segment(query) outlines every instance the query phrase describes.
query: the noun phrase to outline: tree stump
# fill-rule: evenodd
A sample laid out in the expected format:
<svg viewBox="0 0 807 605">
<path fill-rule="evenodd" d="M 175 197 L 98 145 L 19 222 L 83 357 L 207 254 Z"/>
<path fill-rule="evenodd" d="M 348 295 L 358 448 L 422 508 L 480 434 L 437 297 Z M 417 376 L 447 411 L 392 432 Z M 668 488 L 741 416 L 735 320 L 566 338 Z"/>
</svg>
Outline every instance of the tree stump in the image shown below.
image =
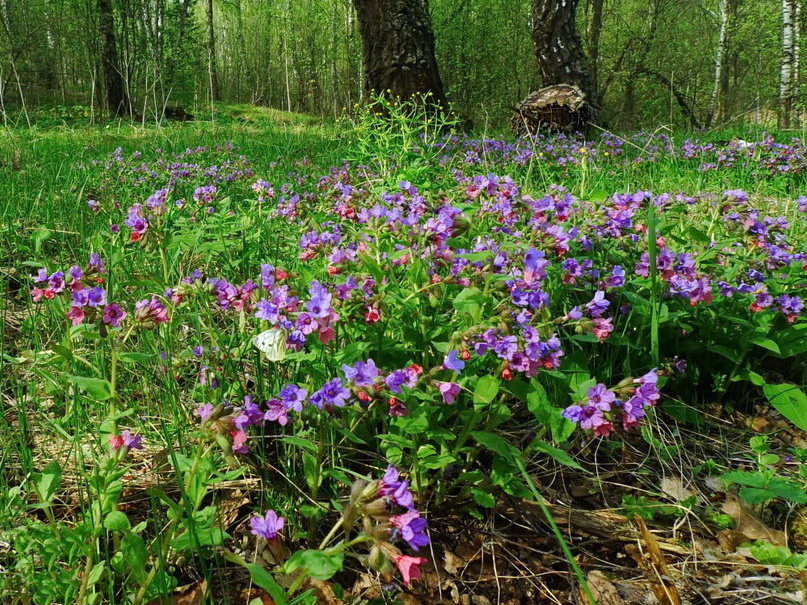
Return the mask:
<svg viewBox="0 0 807 605">
<path fill-rule="evenodd" d="M 550 86 L 529 94 L 524 100 L 515 107 L 515 112 L 510 125 L 517 136 L 533 136 L 541 130 L 547 130 L 555 132 L 573 132 L 578 131 L 586 135 L 590 119 L 593 114 L 592 109 L 585 96 L 578 87 L 565 84 L 559 84 Z"/>
</svg>

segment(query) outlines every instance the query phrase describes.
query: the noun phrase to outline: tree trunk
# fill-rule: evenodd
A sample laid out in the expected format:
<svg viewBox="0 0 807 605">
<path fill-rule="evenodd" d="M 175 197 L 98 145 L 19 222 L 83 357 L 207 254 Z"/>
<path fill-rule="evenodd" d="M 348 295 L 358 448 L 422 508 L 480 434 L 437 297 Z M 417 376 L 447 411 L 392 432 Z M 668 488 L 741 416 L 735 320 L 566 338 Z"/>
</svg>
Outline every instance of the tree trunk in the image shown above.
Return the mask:
<svg viewBox="0 0 807 605">
<path fill-rule="evenodd" d="M 208 55 L 208 72 L 211 101 L 219 100 L 220 95 L 217 71 L 216 52 L 213 7 L 213 0 L 207 0 L 206 10 L 208 37 L 207 45 Z"/>
<path fill-rule="evenodd" d="M 599 69 L 599 46 L 603 23 L 603 10 L 604 0 L 592 0 L 592 15 L 588 30 L 588 52 L 590 72 L 590 77 L 593 89 L 600 95 L 604 95 L 603 91 L 600 90 L 598 73 Z"/>
<path fill-rule="evenodd" d="M 718 43 L 715 58 L 715 67 L 713 87 L 708 116 L 706 120 L 706 127 L 710 128 L 713 122 L 718 123 L 723 119 L 725 100 L 726 69 L 725 62 L 728 40 L 729 18 L 729 0 L 719 0 L 718 17 L 719 28 Z"/>
<path fill-rule="evenodd" d="M 360 32 L 364 47 L 363 58 L 365 77 L 365 90 L 386 94 L 392 97 L 405 100 L 416 94 L 431 93 L 435 104 L 446 106 L 446 98 L 434 51 L 435 45 L 430 16 L 424 0 L 352 0 L 356 9 Z"/>
<path fill-rule="evenodd" d="M 119 60 L 115 35 L 114 15 L 111 0 L 98 0 L 97 6 L 99 19 L 99 26 L 102 39 L 102 59 L 108 107 L 110 114 L 117 117 L 131 115 L 131 109 Z"/>
<path fill-rule="evenodd" d="M 591 107 L 593 113 L 600 109 L 600 105 L 595 84 L 591 77 L 583 47 L 583 43 L 577 30 L 575 18 L 579 0 L 532 0 L 531 8 L 532 28 L 532 39 L 543 81 L 544 86 L 567 84 L 575 86 L 582 91 Z"/>
<path fill-rule="evenodd" d="M 798 87 L 799 50 L 798 37 L 800 29 L 799 24 L 801 9 L 801 0 L 783 0 L 782 5 L 783 24 L 782 35 L 782 54 L 780 68 L 780 92 L 779 96 L 780 108 L 778 123 L 778 127 L 782 129 L 790 128 L 792 124 L 794 106 L 796 99 Z"/>
</svg>

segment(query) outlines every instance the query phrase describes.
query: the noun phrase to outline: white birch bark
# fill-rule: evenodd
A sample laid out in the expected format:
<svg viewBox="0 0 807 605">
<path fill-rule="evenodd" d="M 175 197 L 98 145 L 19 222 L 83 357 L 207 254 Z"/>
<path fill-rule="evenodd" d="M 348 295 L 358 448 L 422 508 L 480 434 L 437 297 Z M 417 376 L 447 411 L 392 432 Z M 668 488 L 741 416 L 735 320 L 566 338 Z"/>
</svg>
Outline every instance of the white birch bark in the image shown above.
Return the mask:
<svg viewBox="0 0 807 605">
<path fill-rule="evenodd" d="M 780 103 L 779 128 L 790 128 L 793 99 L 793 85 L 794 75 L 793 71 L 795 55 L 794 50 L 794 38 L 795 30 L 794 25 L 795 17 L 794 4 L 800 4 L 800 0 L 782 0 L 782 52 L 780 70 Z"/>
<path fill-rule="evenodd" d="M 706 126 L 711 126 L 712 122 L 719 122 L 723 117 L 723 113 L 722 108 L 726 100 L 721 97 L 721 91 L 728 36 L 728 0 L 719 0 L 718 14 L 719 30 L 718 42 L 716 51 L 715 62 L 714 82 L 710 105 L 709 113 Z"/>
</svg>

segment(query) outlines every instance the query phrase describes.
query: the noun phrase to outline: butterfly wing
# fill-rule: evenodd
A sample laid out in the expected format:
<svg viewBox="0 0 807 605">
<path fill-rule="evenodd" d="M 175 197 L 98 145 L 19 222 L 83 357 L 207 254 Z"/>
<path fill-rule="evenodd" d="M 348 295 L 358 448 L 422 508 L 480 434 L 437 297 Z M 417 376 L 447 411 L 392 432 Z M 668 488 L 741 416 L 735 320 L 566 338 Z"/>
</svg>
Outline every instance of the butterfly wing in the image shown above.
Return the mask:
<svg viewBox="0 0 807 605">
<path fill-rule="evenodd" d="M 278 328 L 272 328 L 261 333 L 254 337 L 253 341 L 253 345 L 263 353 L 271 361 L 282 361 L 286 355 L 286 331 Z"/>
</svg>

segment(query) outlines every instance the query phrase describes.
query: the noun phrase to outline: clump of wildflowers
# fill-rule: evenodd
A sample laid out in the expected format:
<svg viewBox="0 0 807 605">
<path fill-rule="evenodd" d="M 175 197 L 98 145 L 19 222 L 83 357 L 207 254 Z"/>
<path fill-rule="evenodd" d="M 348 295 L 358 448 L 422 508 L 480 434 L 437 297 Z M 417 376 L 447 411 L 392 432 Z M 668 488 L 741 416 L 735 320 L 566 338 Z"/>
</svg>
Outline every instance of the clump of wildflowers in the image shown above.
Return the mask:
<svg viewBox="0 0 807 605">
<path fill-rule="evenodd" d="M 588 390 L 586 400 L 567 407 L 562 415 L 585 430 L 592 430 L 596 436 L 608 436 L 614 429 L 614 421 L 619 416 L 624 430 L 638 427 L 640 420 L 645 417 L 647 406 L 654 406 L 660 397 L 657 384 L 658 380 L 657 370 L 653 369 L 638 379 L 626 379 L 611 391 L 603 384 L 598 384 Z M 619 394 L 625 399 L 618 399 Z"/>
</svg>

